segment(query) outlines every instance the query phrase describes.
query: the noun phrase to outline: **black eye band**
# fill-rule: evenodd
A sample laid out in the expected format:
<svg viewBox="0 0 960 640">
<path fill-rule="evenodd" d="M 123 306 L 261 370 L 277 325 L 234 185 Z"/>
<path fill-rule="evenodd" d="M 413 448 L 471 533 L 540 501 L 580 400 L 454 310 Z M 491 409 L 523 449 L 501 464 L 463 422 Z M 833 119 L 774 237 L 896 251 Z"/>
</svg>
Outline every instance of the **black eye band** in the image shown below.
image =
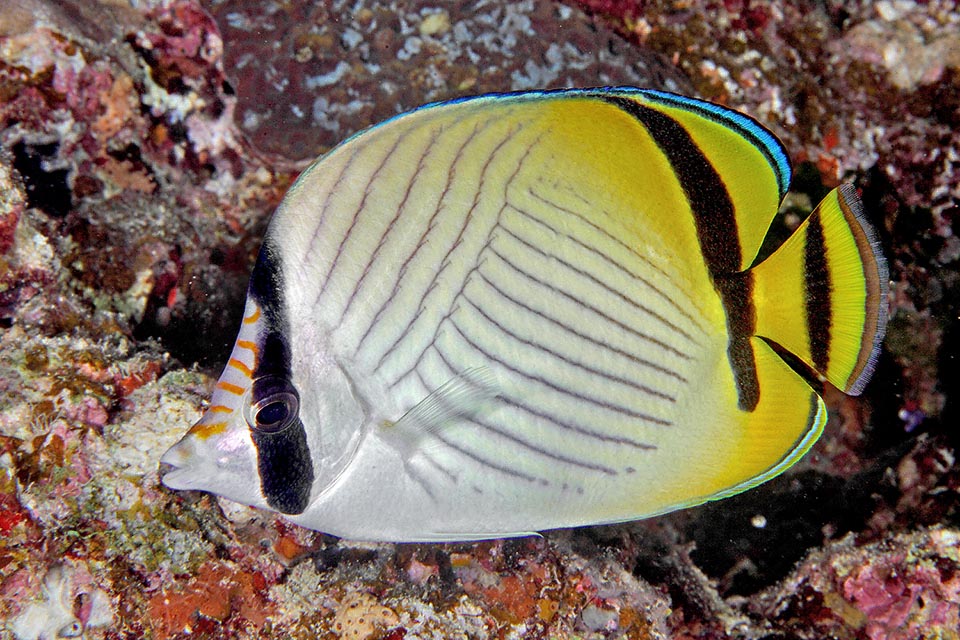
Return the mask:
<svg viewBox="0 0 960 640">
<path fill-rule="evenodd" d="M 299 415 L 299 396 L 294 386 L 285 378 L 277 376 L 264 376 L 253 380 L 251 402 L 245 406 L 244 416 L 250 428 L 260 433 L 269 434 L 274 434 L 282 432 L 297 422 Z"/>
</svg>

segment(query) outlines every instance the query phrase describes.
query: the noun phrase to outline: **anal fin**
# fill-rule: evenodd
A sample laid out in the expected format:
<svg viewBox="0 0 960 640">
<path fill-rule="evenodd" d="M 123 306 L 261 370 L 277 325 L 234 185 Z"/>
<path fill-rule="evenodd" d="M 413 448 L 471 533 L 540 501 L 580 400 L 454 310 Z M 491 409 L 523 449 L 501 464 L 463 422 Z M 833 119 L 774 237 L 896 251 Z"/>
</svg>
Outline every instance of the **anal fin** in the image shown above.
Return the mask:
<svg viewBox="0 0 960 640">
<path fill-rule="evenodd" d="M 775 477 L 797 462 L 813 445 L 821 434 L 827 417 L 826 407 L 822 399 L 796 371 L 763 339 L 756 336 L 750 339 L 754 353 L 760 390 L 758 404 L 752 411 L 740 413 L 737 441 L 733 446 L 736 456 L 728 456 L 729 463 L 723 477 L 718 479 L 718 485 L 726 487 L 708 496 L 710 500 L 724 498 L 754 487 Z"/>
</svg>

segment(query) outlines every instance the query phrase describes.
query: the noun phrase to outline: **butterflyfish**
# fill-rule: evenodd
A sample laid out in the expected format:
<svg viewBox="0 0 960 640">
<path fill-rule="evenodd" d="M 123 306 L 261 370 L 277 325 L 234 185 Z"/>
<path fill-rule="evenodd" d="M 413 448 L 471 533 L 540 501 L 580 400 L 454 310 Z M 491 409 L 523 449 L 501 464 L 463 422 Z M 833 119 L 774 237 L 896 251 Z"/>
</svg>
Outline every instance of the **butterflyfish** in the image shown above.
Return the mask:
<svg viewBox="0 0 960 640">
<path fill-rule="evenodd" d="M 781 141 L 752 118 L 708 102 L 654 90 L 606 88 L 495 94 L 428 105 L 397 116 L 347 139 L 304 170 L 274 214 L 252 272 L 242 323 L 232 352 L 202 418 L 162 458 L 167 488 L 205 491 L 282 514 L 293 523 L 351 539 L 389 541 L 464 541 L 639 519 L 740 493 L 783 472 L 810 450 L 828 417 L 821 393 L 826 384 L 859 395 L 872 373 L 886 324 L 887 267 L 853 186 L 833 189 L 780 247 L 757 258 L 790 181 L 791 169 Z"/>
</svg>

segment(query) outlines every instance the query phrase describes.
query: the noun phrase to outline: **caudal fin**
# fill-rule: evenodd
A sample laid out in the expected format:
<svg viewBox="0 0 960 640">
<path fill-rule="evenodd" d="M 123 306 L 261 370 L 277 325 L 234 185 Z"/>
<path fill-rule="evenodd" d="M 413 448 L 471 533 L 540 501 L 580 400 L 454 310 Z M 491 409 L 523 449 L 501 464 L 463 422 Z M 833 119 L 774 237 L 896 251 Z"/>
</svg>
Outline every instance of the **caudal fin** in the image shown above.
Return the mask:
<svg viewBox="0 0 960 640">
<path fill-rule="evenodd" d="M 763 262 L 753 267 L 757 319 L 755 333 L 793 354 L 821 377 L 848 394 L 857 395 L 861 393 L 874 369 L 887 318 L 888 271 L 875 232 L 865 218 L 854 186 L 845 184 L 830 192 L 788 240 Z"/>
</svg>

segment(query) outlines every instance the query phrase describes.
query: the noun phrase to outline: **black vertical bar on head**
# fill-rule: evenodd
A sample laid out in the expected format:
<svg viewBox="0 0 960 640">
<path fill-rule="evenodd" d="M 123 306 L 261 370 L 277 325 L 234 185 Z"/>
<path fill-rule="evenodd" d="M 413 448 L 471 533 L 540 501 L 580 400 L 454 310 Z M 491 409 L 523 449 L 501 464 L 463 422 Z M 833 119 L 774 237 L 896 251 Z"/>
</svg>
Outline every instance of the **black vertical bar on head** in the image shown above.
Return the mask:
<svg viewBox="0 0 960 640">
<path fill-rule="evenodd" d="M 251 428 L 251 436 L 257 451 L 261 490 L 267 502 L 271 507 L 284 514 L 300 514 L 308 506 L 314 475 L 313 464 L 303 423 L 298 419 L 296 423 L 279 433 L 264 433 Z M 259 306 L 264 319 L 265 329 L 260 346 L 260 354 L 253 372 L 252 403 L 264 400 L 264 390 L 258 390 L 257 379 L 266 376 L 278 376 L 292 383 L 289 329 L 283 297 L 283 275 L 279 253 L 268 235 L 263 242 L 249 284 L 249 294 Z"/>
<path fill-rule="evenodd" d="M 291 356 L 287 342 L 288 326 L 284 312 L 282 296 L 282 274 L 280 258 L 268 236 L 263 242 L 251 275 L 248 292 L 260 308 L 267 330 L 264 336 L 254 378 L 266 375 L 275 375 L 289 378 Z"/>
<path fill-rule="evenodd" d="M 301 514 L 309 504 L 310 490 L 314 477 L 313 467 L 303 422 L 298 419 L 296 423 L 278 433 L 263 433 L 252 429 L 251 434 L 258 453 L 258 469 L 261 480 L 262 491 L 269 505 L 282 514 Z"/>
</svg>

